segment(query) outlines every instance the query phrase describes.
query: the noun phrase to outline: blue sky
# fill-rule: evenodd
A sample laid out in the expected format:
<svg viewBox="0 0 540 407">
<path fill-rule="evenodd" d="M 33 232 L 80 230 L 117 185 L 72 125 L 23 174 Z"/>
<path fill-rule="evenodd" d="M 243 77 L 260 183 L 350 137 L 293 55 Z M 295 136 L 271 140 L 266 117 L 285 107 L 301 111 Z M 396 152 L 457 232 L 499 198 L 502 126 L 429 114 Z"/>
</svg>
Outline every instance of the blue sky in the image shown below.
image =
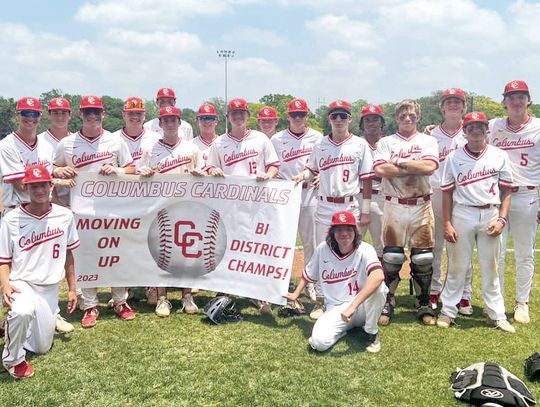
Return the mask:
<svg viewBox="0 0 540 407">
<path fill-rule="evenodd" d="M 354 101 L 361 98 L 373 102 L 397 101 L 407 97 L 421 97 L 439 89 L 457 86 L 498 100 L 505 83 L 513 79 L 525 79 L 531 87 L 533 99 L 540 93 L 540 2 L 528 0 L 498 1 L 476 0 L 276 0 L 145 0 L 43 1 L 25 1 L 24 13 L 16 1 L 5 4 L 0 19 L 0 82 L 1 96 L 17 98 L 24 95 L 36 95 L 54 88 L 70 93 L 108 95 L 124 98 L 134 95 L 152 99 L 158 87 L 170 86 L 177 90 L 179 106 L 195 108 L 208 98 L 224 95 L 223 62 L 216 55 L 216 49 L 227 48 L 237 51 L 229 66 L 229 97 L 242 96 L 253 102 L 268 93 L 286 93 L 306 98 L 313 109 L 321 99 L 327 103 L 338 98 Z"/>
</svg>

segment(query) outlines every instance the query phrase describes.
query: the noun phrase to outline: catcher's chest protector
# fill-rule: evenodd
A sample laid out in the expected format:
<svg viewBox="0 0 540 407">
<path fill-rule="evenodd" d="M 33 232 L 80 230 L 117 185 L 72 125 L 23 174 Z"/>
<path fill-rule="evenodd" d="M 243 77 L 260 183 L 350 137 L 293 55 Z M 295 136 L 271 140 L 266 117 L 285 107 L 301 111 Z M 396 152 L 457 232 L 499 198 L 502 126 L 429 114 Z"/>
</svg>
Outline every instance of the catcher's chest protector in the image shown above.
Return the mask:
<svg viewBox="0 0 540 407">
<path fill-rule="evenodd" d="M 458 369 L 451 376 L 451 388 L 456 398 L 474 405 L 483 406 L 494 406 L 509 407 L 514 406 L 523 407 L 527 407 L 535 405 L 536 401 L 524 383 L 517 377 L 498 364 L 494 363 L 477 363 L 463 369 Z"/>
</svg>

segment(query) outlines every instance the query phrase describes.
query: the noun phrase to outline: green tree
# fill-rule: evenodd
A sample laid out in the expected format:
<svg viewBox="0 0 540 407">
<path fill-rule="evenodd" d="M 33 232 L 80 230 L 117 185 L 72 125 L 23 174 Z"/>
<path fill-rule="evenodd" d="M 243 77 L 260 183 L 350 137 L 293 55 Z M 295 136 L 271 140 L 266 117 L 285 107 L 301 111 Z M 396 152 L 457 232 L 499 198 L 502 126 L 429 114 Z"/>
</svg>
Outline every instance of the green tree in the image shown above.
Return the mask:
<svg viewBox="0 0 540 407">
<path fill-rule="evenodd" d="M 16 116 L 16 101 L 12 98 L 7 98 L 0 97 L 0 139 L 5 137 L 5 136 L 13 131 L 16 127 L 15 114 Z"/>
</svg>

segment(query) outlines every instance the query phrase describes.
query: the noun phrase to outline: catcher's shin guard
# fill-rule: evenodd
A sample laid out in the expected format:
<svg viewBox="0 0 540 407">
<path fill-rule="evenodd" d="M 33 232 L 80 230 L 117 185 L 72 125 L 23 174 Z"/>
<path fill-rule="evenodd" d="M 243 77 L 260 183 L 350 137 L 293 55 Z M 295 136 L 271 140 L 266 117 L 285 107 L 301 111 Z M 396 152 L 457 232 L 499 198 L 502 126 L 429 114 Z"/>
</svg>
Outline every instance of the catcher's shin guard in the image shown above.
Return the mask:
<svg viewBox="0 0 540 407">
<path fill-rule="evenodd" d="M 383 248 L 383 259 L 382 263 L 385 277 L 385 282 L 388 287 L 391 294 L 394 294 L 396 290 L 399 283 L 400 279 L 399 273 L 406 259 L 403 247 L 396 247 L 388 246 Z"/>
<path fill-rule="evenodd" d="M 417 299 L 418 308 L 429 307 L 429 298 L 431 282 L 433 271 L 432 267 L 433 257 L 433 253 L 431 248 L 425 249 L 411 248 L 411 276 L 413 280 Z"/>
</svg>

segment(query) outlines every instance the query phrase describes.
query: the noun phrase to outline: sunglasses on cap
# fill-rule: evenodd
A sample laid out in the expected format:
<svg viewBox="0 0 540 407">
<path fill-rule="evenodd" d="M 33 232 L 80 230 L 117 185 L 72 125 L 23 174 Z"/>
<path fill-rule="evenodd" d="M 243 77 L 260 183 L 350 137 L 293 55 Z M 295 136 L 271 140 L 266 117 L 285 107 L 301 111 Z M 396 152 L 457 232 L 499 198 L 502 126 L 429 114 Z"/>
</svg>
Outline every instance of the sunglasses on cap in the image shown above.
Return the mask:
<svg viewBox="0 0 540 407">
<path fill-rule="evenodd" d="M 329 114 L 330 120 L 337 120 L 338 118 L 342 120 L 346 120 L 351 116 L 347 113 L 343 112 L 338 112 L 334 113 Z"/>
<path fill-rule="evenodd" d="M 81 109 L 83 116 L 94 115 L 101 115 L 101 114 L 103 111 L 103 109 L 95 108 L 83 108 L 85 109 Z"/>
<path fill-rule="evenodd" d="M 143 102 L 139 100 L 134 100 L 130 99 L 129 101 L 128 99 L 124 105 L 124 109 L 128 110 L 129 109 L 144 109 Z"/>
<path fill-rule="evenodd" d="M 22 110 L 20 111 L 19 112 L 20 116 L 21 116 L 25 118 L 39 118 L 41 114 L 39 111 L 29 110 Z"/>
<path fill-rule="evenodd" d="M 199 120 L 202 122 L 213 122 L 217 120 L 217 117 L 213 116 L 199 116 Z"/>
<path fill-rule="evenodd" d="M 307 114 L 306 112 L 292 112 L 288 114 L 290 115 L 289 116 L 294 119 L 300 118 L 304 118 L 308 115 Z"/>
</svg>

